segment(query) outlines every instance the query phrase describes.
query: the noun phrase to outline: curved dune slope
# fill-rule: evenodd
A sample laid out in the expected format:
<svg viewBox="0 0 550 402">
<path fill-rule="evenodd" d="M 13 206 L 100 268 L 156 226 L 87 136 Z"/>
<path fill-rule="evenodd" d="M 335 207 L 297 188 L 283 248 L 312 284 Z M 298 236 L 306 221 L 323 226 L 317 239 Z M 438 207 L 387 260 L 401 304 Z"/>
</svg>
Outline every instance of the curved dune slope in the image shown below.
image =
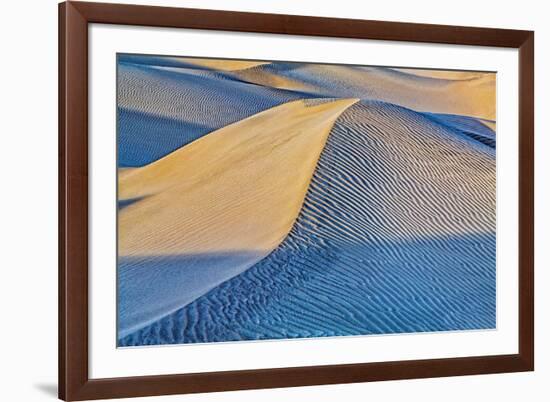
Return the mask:
<svg viewBox="0 0 550 402">
<path fill-rule="evenodd" d="M 270 64 L 265 64 L 241 70 L 231 72 L 232 76 L 240 80 L 252 83 L 258 85 L 295 91 L 300 91 L 313 93 L 318 89 L 313 86 L 306 83 L 278 73 Z"/>
<path fill-rule="evenodd" d="M 142 166 L 154 161 L 210 132 L 275 106 L 289 101 L 311 97 L 306 94 L 256 85 L 235 79 L 224 73 L 202 69 L 187 65 L 181 60 L 174 61 L 166 58 L 136 59 L 137 55 L 129 62 L 124 59 L 118 63 L 118 145 L 119 167 L 133 167 Z"/>
<path fill-rule="evenodd" d="M 165 56 L 146 55 L 134 54 L 121 54 L 117 57 L 119 63 L 141 64 L 150 66 L 190 68 L 207 70 L 212 71 L 235 71 L 252 68 L 264 64 L 268 62 L 255 61 L 220 59 L 197 58 L 189 57 Z"/>
<path fill-rule="evenodd" d="M 471 116 L 485 119 L 494 120 L 495 116 L 496 95 L 494 90 L 496 74 L 477 74 L 454 72 L 456 74 L 425 76 L 413 73 L 405 69 L 395 69 L 383 67 L 372 67 L 274 62 L 266 65 L 255 67 L 254 70 L 270 75 L 285 77 L 301 84 L 303 90 L 325 95 L 386 101 L 419 111 Z"/>
<path fill-rule="evenodd" d="M 485 72 L 471 71 L 449 70 L 430 69 L 400 68 L 392 68 L 393 70 L 422 77 L 436 78 L 440 79 L 453 80 L 469 80 L 481 78 L 484 75 L 489 73 Z"/>
<path fill-rule="evenodd" d="M 491 328 L 495 327 L 495 150 L 456 131 L 422 114 L 381 102 L 361 102 L 346 110 L 336 122 L 319 161 L 300 214 L 289 235 L 272 253 L 249 269 L 218 286 L 188 305 L 121 340 L 120 345 L 136 345 L 346 335 Z"/>
<path fill-rule="evenodd" d="M 426 113 L 424 115 L 443 125 L 455 130 L 464 135 L 474 139 L 488 146 L 495 148 L 496 144 L 496 137 L 495 130 L 496 126 L 494 121 L 474 118 L 466 116 L 451 115 Z"/>
<path fill-rule="evenodd" d="M 207 58 L 174 58 L 182 61 L 196 66 L 203 67 L 215 70 L 222 71 L 235 71 L 239 70 L 252 68 L 261 65 L 267 64 L 269 62 L 255 61 L 239 60 Z"/>
<path fill-rule="evenodd" d="M 289 232 L 299 212 L 320 154 L 336 117 L 357 100 L 346 99 L 331 101 L 294 101 L 255 115 L 205 136 L 159 160 L 144 167 L 127 170 L 119 177 L 119 201 L 134 200 L 119 210 L 119 269 L 119 336 L 123 336 L 185 305 L 227 279 L 249 268 L 271 252 Z"/>
</svg>

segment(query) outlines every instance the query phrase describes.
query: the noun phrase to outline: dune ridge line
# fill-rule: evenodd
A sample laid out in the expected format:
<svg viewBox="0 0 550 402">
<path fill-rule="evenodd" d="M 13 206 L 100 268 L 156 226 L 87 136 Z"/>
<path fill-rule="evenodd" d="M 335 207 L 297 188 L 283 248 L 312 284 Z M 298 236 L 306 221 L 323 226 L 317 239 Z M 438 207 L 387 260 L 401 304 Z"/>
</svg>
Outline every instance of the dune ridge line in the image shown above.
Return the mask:
<svg viewBox="0 0 550 402">
<path fill-rule="evenodd" d="M 119 336 L 129 333 L 186 305 L 226 280 L 244 271 L 265 257 L 283 241 L 290 231 L 301 209 L 319 158 L 336 119 L 359 99 L 323 100 L 319 102 L 299 100 L 275 107 L 213 132 L 146 166 L 127 171 L 119 177 L 119 200 L 139 199 L 119 212 L 119 293 Z M 232 259 L 213 258 L 221 253 L 233 253 Z M 177 264 L 177 257 L 186 258 L 185 264 Z"/>
</svg>

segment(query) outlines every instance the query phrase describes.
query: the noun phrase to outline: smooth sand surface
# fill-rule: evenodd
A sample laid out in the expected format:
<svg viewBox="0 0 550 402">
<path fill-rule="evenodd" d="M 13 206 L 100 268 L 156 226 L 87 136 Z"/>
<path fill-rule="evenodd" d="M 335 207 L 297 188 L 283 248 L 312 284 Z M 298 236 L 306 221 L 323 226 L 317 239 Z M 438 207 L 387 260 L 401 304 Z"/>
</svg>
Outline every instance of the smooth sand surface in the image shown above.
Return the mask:
<svg viewBox="0 0 550 402">
<path fill-rule="evenodd" d="M 123 256 L 194 253 L 217 251 L 271 249 L 277 245 L 289 231 L 300 209 L 317 161 L 333 123 L 340 113 L 357 100 L 344 99 L 316 104 L 306 101 L 295 101 L 268 110 L 214 132 L 155 162 L 121 176 L 119 184 L 119 200 L 143 198 L 143 200 L 124 209 L 119 215 L 119 254 Z"/>
<path fill-rule="evenodd" d="M 479 122 L 485 125 L 489 128 L 494 132 L 496 132 L 496 121 L 492 120 L 493 121 L 489 120 L 480 119 Z"/>
<path fill-rule="evenodd" d="M 197 66 L 204 67 L 215 70 L 224 71 L 232 71 L 245 69 L 258 66 L 259 65 L 267 64 L 269 62 L 239 60 L 221 59 L 193 58 L 176 57 L 171 58 L 172 59 L 177 61 L 181 61 L 188 64 Z"/>
<path fill-rule="evenodd" d="M 137 168 L 120 167 L 122 168 L 118 168 L 118 180 L 120 181 L 121 179 L 129 174 L 135 170 Z"/>
</svg>

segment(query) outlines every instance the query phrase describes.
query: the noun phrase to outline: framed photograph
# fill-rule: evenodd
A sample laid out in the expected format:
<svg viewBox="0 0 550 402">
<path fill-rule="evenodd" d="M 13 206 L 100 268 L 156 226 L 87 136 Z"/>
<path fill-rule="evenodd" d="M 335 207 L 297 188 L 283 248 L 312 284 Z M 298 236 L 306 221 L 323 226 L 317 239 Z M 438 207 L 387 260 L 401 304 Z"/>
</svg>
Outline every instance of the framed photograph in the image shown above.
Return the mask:
<svg viewBox="0 0 550 402">
<path fill-rule="evenodd" d="M 59 10 L 59 395 L 64 401 L 526 371 L 534 370 L 533 260 L 534 32 L 526 31 L 97 3 L 64 2 Z"/>
</svg>

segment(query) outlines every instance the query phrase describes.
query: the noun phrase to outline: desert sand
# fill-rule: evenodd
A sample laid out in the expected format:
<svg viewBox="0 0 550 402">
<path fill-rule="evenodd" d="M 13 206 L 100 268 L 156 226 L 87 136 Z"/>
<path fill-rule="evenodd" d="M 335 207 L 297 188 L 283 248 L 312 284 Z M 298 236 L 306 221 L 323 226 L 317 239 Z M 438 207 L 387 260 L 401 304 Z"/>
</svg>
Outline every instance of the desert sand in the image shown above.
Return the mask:
<svg viewBox="0 0 550 402">
<path fill-rule="evenodd" d="M 214 132 L 144 167 L 125 171 L 119 178 L 119 201 L 138 200 L 119 211 L 119 256 L 122 262 L 121 274 L 124 281 L 121 289 L 127 296 L 121 306 L 120 328 L 123 334 L 134 328 L 168 313 L 176 306 L 181 307 L 216 285 L 248 268 L 271 252 L 287 235 L 298 215 L 320 154 L 335 120 L 344 110 L 357 101 L 353 98 L 330 101 L 295 101 L 268 110 Z M 203 276 L 201 282 L 193 281 L 193 289 L 189 291 L 189 283 L 166 280 L 175 275 L 173 268 L 174 258 L 181 255 L 201 256 L 193 259 L 194 278 Z M 162 299 L 154 292 L 144 297 L 142 285 L 151 281 L 162 282 Z M 211 258 L 221 253 L 231 253 L 235 257 L 232 263 Z M 144 303 L 150 311 L 143 312 Z"/>
<path fill-rule="evenodd" d="M 226 71 L 232 71 L 246 69 L 269 63 L 267 62 L 223 59 L 203 58 L 173 58 L 179 60 L 183 60 L 189 64 L 208 68 L 213 70 Z"/>
<path fill-rule="evenodd" d="M 439 79 L 452 80 L 469 80 L 482 78 L 489 74 L 486 72 L 466 71 L 450 70 L 426 69 L 403 68 L 392 68 L 393 70 L 400 71 L 405 73 L 419 76 Z"/>
<path fill-rule="evenodd" d="M 163 343 L 209 342 L 251 339 L 264 339 L 492 328 L 495 323 L 495 271 L 494 267 L 495 191 L 494 149 L 465 135 L 420 113 L 382 102 L 364 101 L 350 106 L 337 118 L 320 159 L 301 212 L 290 233 L 272 253 L 249 269 L 221 284 L 193 302 L 123 340 L 124 345 L 157 344 L 161 332 Z"/>
<path fill-rule="evenodd" d="M 211 132 L 270 108 L 286 102 L 304 98 L 302 94 L 244 82 L 233 79 L 219 72 L 190 65 L 181 60 L 160 60 L 156 57 L 150 66 L 143 59 L 126 58 L 118 64 L 118 150 L 120 167 L 140 167 L 152 162 Z"/>
<path fill-rule="evenodd" d="M 295 79 L 281 75 L 283 74 L 271 73 L 268 69 L 263 68 L 267 64 L 263 64 L 245 69 L 234 71 L 230 75 L 237 79 L 257 85 L 294 91 L 309 92 L 314 96 L 317 92 L 315 87 Z"/>
<path fill-rule="evenodd" d="M 263 112 L 214 132 L 171 154 L 146 166 L 121 175 L 119 185 L 119 200 L 143 198 L 143 200 L 121 211 L 119 218 L 119 252 L 121 256 L 132 256 L 144 254 L 177 254 L 184 250 L 188 253 L 239 250 L 271 250 L 288 232 L 299 211 L 317 162 L 333 123 L 340 113 L 356 101 L 345 99 L 316 104 L 305 101 L 295 101 Z"/>
<path fill-rule="evenodd" d="M 128 55 L 119 59 L 119 194 L 118 333 L 120 346 L 128 346 L 244 340 L 495 328 L 495 217 L 496 75 L 490 73 L 277 62 L 259 62 Z"/>
</svg>

